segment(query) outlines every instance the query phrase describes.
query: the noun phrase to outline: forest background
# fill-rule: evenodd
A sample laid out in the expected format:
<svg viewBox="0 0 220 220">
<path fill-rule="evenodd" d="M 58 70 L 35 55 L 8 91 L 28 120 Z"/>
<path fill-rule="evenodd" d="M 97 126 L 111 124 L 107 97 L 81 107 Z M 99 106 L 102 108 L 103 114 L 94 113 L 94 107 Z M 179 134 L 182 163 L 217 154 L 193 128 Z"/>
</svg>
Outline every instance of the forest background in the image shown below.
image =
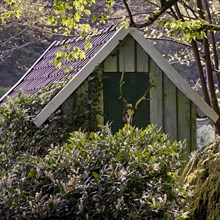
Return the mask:
<svg viewBox="0 0 220 220">
<path fill-rule="evenodd" d="M 183 204 L 191 211 L 191 219 L 219 219 L 219 189 L 218 184 L 220 176 L 219 167 L 219 144 L 214 144 L 206 148 L 202 148 L 192 155 L 191 162 L 187 165 L 185 174 L 188 184 L 197 185 L 194 192 L 180 188 L 178 184 L 180 167 L 179 156 L 179 144 L 175 142 L 172 147 L 164 134 L 160 135 L 151 125 L 143 132 L 128 126 L 119 131 L 117 135 L 112 137 L 108 129 L 104 128 L 100 136 L 91 133 L 88 140 L 87 135 L 80 132 L 75 132 L 64 146 L 50 145 L 63 137 L 63 129 L 55 129 L 51 132 L 50 127 L 46 125 L 39 131 L 30 121 L 29 115 L 39 107 L 41 97 L 35 97 L 34 108 L 26 108 L 34 98 L 25 96 L 19 100 L 17 105 L 10 101 L 0 109 L 3 113 L 0 121 L 2 132 L 0 136 L 0 157 L 1 193 L 0 216 L 5 219 L 4 215 L 11 219 L 24 218 L 38 219 L 47 217 L 72 216 L 75 211 L 80 215 L 78 219 L 84 219 L 90 215 L 99 215 L 101 209 L 111 216 L 113 212 L 116 220 L 119 215 L 129 219 L 140 219 L 139 214 L 136 207 L 143 207 L 140 211 L 145 217 L 157 214 L 165 216 L 170 213 L 183 217 L 189 214 L 178 205 L 188 195 L 192 205 Z M 166 0 L 114 0 L 45 0 L 0 0 L 0 87 L 11 87 L 49 45 L 54 40 L 77 35 L 86 36 L 91 32 L 95 32 L 102 27 L 117 24 L 138 28 L 161 52 L 170 63 L 179 68 L 179 72 L 191 83 L 201 88 L 205 101 L 219 114 L 218 98 L 220 89 L 219 58 L 220 3 L 216 0 Z M 59 53 L 55 63 L 59 67 L 61 58 L 67 55 Z M 109 140 L 116 143 L 109 154 Z M 100 183 L 103 183 L 104 195 L 100 196 Z M 115 186 L 125 184 L 120 193 Z M 220 125 L 219 120 L 216 124 L 217 132 L 220 133 Z M 47 87 L 46 93 L 50 95 L 51 87 Z M 143 142 L 150 147 L 145 150 L 143 146 Z M 104 164 L 98 170 L 96 164 Z M 104 148 L 106 152 L 101 155 L 100 151 Z M 87 48 L 92 46 L 88 40 Z M 96 198 L 100 198 L 98 207 Z M 119 148 L 122 155 L 117 154 Z M 163 219 L 159 216 L 153 219 Z M 70 57 L 76 54 L 69 53 Z M 82 207 L 83 203 L 89 206 Z M 146 162 L 147 157 L 151 163 Z M 133 143 L 136 150 L 132 149 Z M 111 206 L 110 210 L 104 209 Z M 88 152 L 84 153 L 85 148 Z"/>
<path fill-rule="evenodd" d="M 117 24 L 139 28 L 148 39 L 152 41 L 170 63 L 189 81 L 191 85 L 196 85 L 196 89 L 200 88 L 206 102 L 219 114 L 218 93 L 220 89 L 219 58 L 219 36 L 218 32 L 220 29 L 219 21 L 220 5 L 218 0 L 197 0 L 193 1 L 185 0 L 138 0 L 134 1 L 126 0 L 105 0 L 97 1 L 93 0 L 79 1 L 71 0 L 67 1 L 59 0 L 36 1 L 30 0 L 0 0 L 0 16 L 1 20 L 0 27 L 0 86 L 2 93 L 14 84 L 34 62 L 52 41 L 66 37 L 72 37 L 76 35 L 84 36 L 91 32 L 95 32 L 102 27 Z M 217 133 L 220 133 L 220 121 L 215 124 Z M 59 66 L 60 57 L 56 60 L 56 65 Z M 88 39 L 87 48 L 91 47 Z"/>
</svg>

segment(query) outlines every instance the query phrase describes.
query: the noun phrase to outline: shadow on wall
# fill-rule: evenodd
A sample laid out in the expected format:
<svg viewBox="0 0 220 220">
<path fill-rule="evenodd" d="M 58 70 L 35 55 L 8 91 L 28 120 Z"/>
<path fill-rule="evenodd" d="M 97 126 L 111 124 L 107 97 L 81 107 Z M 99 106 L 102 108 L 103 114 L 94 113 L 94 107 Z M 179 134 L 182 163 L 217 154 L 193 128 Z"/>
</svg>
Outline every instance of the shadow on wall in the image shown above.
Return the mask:
<svg viewBox="0 0 220 220">
<path fill-rule="evenodd" d="M 209 120 L 211 119 L 205 118 L 200 118 L 198 119 L 197 120 L 197 148 L 201 148 L 201 147 L 206 145 L 210 143 L 215 141 L 216 140 L 215 133 L 215 129 L 213 123 Z"/>
</svg>

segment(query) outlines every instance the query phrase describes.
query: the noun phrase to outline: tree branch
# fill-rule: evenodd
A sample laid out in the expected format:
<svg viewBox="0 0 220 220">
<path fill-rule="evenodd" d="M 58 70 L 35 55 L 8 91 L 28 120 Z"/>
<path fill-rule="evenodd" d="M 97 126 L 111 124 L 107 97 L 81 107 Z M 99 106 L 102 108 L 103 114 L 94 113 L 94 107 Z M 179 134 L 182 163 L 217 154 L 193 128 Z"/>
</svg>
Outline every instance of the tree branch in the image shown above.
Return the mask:
<svg viewBox="0 0 220 220">
<path fill-rule="evenodd" d="M 123 3 L 128 13 L 130 21 L 129 24 L 131 26 L 135 25 L 134 24 L 133 16 L 128 4 L 126 0 L 123 0 Z"/>
<path fill-rule="evenodd" d="M 155 12 L 150 16 L 146 22 L 140 23 L 135 23 L 131 26 L 138 28 L 142 28 L 148 26 L 152 24 L 165 12 L 166 12 L 166 10 L 172 7 L 172 6 L 178 2 L 178 0 L 168 0 L 164 6 L 159 9 L 159 10 Z"/>
</svg>

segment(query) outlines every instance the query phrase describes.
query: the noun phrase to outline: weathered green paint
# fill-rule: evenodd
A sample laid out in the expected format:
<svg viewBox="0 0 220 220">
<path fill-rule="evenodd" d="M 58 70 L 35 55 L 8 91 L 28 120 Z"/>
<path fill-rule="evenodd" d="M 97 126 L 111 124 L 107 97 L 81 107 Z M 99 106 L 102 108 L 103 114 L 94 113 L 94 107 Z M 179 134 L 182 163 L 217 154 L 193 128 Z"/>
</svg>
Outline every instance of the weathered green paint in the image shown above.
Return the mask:
<svg viewBox="0 0 220 220">
<path fill-rule="evenodd" d="M 195 105 L 191 102 L 191 138 L 190 151 L 192 151 L 196 150 L 197 146 L 196 148 L 196 121 L 197 109 Z"/>
<path fill-rule="evenodd" d="M 191 136 L 191 114 L 190 105 L 190 101 L 183 93 L 178 90 L 178 94 L 177 92 L 178 98 L 178 139 L 181 140 L 187 140 L 187 148 L 185 151 L 186 155 L 188 155 L 190 154 Z"/>
<path fill-rule="evenodd" d="M 144 93 L 150 83 L 151 87 L 149 100 L 141 103 L 136 114 L 135 125 L 141 127 L 145 127 L 149 123 L 156 124 L 161 131 L 167 133 L 171 140 L 182 140 L 186 139 L 188 144 L 185 152 L 188 154 L 196 148 L 196 107 L 173 83 L 162 71 L 134 39 L 128 36 L 118 46 L 104 61 L 101 65 L 103 72 L 102 71 L 98 73 L 103 80 L 103 89 L 99 98 L 101 113 L 98 117 L 98 123 L 103 124 L 113 121 L 112 127 L 114 132 L 125 124 L 122 119 L 123 106 L 123 102 L 119 99 L 120 95 L 120 85 L 121 73 L 125 71 L 125 83 L 123 87 L 123 94 L 128 102 L 134 104 Z M 76 96 L 82 94 L 88 93 L 88 81 L 86 80 L 76 92 Z M 68 109 L 68 105 L 64 108 Z"/>
<path fill-rule="evenodd" d="M 147 54 L 141 47 L 137 42 L 136 44 L 136 71 L 139 72 L 149 72 L 149 56 Z"/>
<path fill-rule="evenodd" d="M 107 72 L 117 72 L 117 64 L 118 66 L 117 61 L 117 50 L 116 50 L 108 56 L 104 62 L 104 71 Z"/>
<path fill-rule="evenodd" d="M 123 120 L 123 116 L 124 104 L 120 97 L 120 84 L 119 84 L 121 77 L 121 73 L 104 73 L 104 113 L 105 123 L 109 122 L 112 123 L 112 129 L 115 133 L 118 129 L 122 128 L 125 123 Z M 123 95 L 128 103 L 130 103 L 134 106 L 136 103 L 145 92 L 149 86 L 148 79 L 148 73 L 127 73 L 127 71 L 124 75 L 124 80 L 123 91 Z M 149 100 L 144 100 L 139 105 L 135 114 L 135 118 L 134 125 L 138 127 L 145 127 L 150 123 L 149 116 L 150 118 L 149 111 Z"/>
<path fill-rule="evenodd" d="M 163 132 L 163 97 L 162 72 L 152 59 L 150 59 L 150 72 L 149 70 L 150 83 L 152 86 L 151 90 L 150 91 L 150 123 L 158 126 L 158 128 L 161 128 Z"/>
<path fill-rule="evenodd" d="M 164 105 L 163 120 L 164 128 L 165 132 L 169 135 L 170 139 L 173 140 L 177 139 L 177 120 L 176 95 L 176 88 L 174 84 L 169 80 L 167 76 L 163 73 L 163 93 Z"/>
<path fill-rule="evenodd" d="M 119 45 L 119 71 L 122 72 L 134 72 L 135 70 L 135 41 L 134 39 L 130 37 L 126 37 L 124 41 Z"/>
<path fill-rule="evenodd" d="M 153 86 L 151 90 L 150 99 L 150 123 L 155 124 L 160 128 L 161 127 L 163 132 L 167 133 L 170 137 L 171 140 L 187 140 L 187 148 L 185 152 L 188 154 L 196 148 L 196 106 L 183 94 L 177 88 L 171 81 L 160 69 L 155 63 L 151 58 L 149 62 L 150 63 L 149 68 L 150 82 Z"/>
</svg>

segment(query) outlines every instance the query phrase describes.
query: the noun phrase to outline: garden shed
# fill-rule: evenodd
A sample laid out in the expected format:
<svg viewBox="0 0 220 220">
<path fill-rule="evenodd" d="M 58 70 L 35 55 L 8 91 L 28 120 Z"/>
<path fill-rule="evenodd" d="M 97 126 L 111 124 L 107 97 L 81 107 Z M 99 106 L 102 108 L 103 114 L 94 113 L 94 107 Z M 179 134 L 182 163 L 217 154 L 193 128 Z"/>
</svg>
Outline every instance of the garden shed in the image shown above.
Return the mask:
<svg viewBox="0 0 220 220">
<path fill-rule="evenodd" d="M 85 55 L 84 59 L 73 58 L 68 60 L 61 60 L 63 64 L 61 68 L 56 68 L 51 61 L 60 50 L 64 50 L 68 53 L 79 48 L 83 50 L 88 43 L 85 36 L 84 38 L 76 37 L 54 42 L 28 71 L 19 81 L 1 100 L 3 102 L 8 95 L 12 98 L 16 97 L 20 89 L 31 95 L 35 94 L 41 89 L 51 83 L 59 82 L 68 77 L 68 82 L 57 94 L 39 113 L 34 119 L 35 126 L 40 127 L 56 110 L 60 109 L 65 116 L 66 123 L 74 123 L 74 113 L 73 108 L 78 99 L 86 96 L 89 107 L 96 104 L 99 108 L 99 114 L 96 118 L 99 124 L 103 125 L 109 122 L 115 132 L 126 123 L 141 127 L 145 127 L 150 123 L 155 124 L 168 134 L 171 140 L 175 139 L 180 140 L 186 139 L 189 147 L 188 152 L 192 151 L 196 145 L 196 113 L 198 108 L 208 117 L 215 122 L 219 117 L 188 84 L 180 75 L 161 55 L 141 33 L 136 28 L 118 28 L 114 26 L 101 30 L 97 35 L 91 35 L 90 40 L 92 47 L 85 50 Z M 91 117 L 86 120 L 95 120 Z M 95 84 L 93 78 L 97 78 Z M 92 93 L 94 98 L 90 98 Z M 70 70 L 67 72 L 63 70 Z"/>
</svg>

